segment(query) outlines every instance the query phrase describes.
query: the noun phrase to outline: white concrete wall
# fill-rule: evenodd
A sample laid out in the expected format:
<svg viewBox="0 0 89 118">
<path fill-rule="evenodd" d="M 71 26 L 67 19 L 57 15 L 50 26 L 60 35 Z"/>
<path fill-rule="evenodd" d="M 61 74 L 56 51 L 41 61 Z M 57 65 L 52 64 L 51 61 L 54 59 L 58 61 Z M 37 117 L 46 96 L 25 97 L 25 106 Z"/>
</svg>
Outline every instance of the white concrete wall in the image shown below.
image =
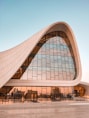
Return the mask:
<svg viewBox="0 0 89 118">
<path fill-rule="evenodd" d="M 40 41 L 43 36 L 48 33 L 54 31 L 61 31 L 65 32 L 70 42 L 70 43 L 72 46 L 73 51 L 77 68 L 77 76 L 75 80 L 69 81 L 57 81 L 55 82 L 54 80 L 55 85 L 62 86 L 73 86 L 79 84 L 79 83 L 81 79 L 81 65 L 78 49 L 76 41 L 72 30 L 69 25 L 63 22 L 58 22 L 56 23 L 55 23 L 51 25 L 50 25 L 34 35 L 30 38 L 24 42 L 17 46 L 11 49 L 0 53 L 0 88 L 4 86 L 5 86 L 5 85 L 13 76 L 20 67 L 31 52 L 39 41 Z M 50 84 L 46 82 L 47 86 L 48 85 Z M 42 83 L 44 82 L 39 82 Z M 41 87 L 41 84 L 40 85 Z"/>
</svg>

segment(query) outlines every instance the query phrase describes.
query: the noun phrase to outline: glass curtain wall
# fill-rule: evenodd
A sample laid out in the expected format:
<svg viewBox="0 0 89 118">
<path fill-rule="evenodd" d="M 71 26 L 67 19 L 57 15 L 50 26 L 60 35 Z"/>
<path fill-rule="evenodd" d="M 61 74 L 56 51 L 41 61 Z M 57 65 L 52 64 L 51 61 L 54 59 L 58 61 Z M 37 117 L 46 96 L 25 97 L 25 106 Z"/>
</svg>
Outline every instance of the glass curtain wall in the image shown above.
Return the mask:
<svg viewBox="0 0 89 118">
<path fill-rule="evenodd" d="M 74 59 L 72 48 L 68 39 L 66 35 L 64 34 L 66 33 L 62 33 L 62 35 L 58 32 L 53 32 L 55 33 L 50 33 L 42 38 L 38 44 L 37 43 L 36 48 L 39 48 L 38 52 L 36 53 L 37 54 L 33 53 L 32 52 L 30 56 L 34 57 L 28 67 L 25 73 L 25 79 L 34 80 L 74 80 L 76 77 L 76 65 Z M 23 73 L 22 79 L 24 79 L 24 75 Z"/>
</svg>

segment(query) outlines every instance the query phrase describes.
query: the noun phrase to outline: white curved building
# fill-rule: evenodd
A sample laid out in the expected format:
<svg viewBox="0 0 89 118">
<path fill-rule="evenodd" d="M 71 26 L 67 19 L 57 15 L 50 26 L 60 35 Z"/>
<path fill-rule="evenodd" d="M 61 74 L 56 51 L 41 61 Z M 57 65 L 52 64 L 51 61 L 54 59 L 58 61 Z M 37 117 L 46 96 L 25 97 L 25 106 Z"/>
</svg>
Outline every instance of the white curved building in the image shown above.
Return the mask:
<svg viewBox="0 0 89 118">
<path fill-rule="evenodd" d="M 81 77 L 81 64 L 78 49 L 74 35 L 72 30 L 69 25 L 63 22 L 57 22 L 45 28 L 31 37 L 30 38 L 19 45 L 13 48 L 3 52 L 0 52 L 0 92 L 8 92 L 14 87 L 23 87 L 27 86 L 29 87 L 33 86 L 38 87 L 48 87 L 52 86 L 63 87 L 71 87 L 76 85 L 80 83 Z"/>
</svg>

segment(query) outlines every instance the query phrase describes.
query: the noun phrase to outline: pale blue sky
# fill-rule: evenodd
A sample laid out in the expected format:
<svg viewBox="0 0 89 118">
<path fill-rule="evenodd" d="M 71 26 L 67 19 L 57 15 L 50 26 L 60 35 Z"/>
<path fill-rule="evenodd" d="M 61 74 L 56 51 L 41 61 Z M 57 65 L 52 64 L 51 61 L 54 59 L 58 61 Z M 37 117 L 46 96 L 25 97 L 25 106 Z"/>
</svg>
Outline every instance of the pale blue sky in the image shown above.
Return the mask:
<svg viewBox="0 0 89 118">
<path fill-rule="evenodd" d="M 82 78 L 83 81 L 89 82 L 89 0 L 0 0 L 0 51 L 3 51 L 13 47 L 19 44 L 24 41 L 28 38 L 33 34 L 37 32 L 46 26 L 53 23 L 58 21 L 62 21 L 66 22 L 70 25 L 73 30 L 74 34 L 75 35 L 79 50 L 82 66 L 83 75 Z"/>
</svg>

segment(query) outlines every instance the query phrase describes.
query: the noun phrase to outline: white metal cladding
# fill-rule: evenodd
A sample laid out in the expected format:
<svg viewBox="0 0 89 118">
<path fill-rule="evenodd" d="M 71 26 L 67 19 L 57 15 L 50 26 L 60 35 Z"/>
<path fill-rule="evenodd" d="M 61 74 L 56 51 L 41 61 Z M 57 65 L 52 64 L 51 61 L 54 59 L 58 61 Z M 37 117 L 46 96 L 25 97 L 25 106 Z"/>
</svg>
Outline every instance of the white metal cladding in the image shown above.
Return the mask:
<svg viewBox="0 0 89 118">
<path fill-rule="evenodd" d="M 61 31 L 65 32 L 68 37 L 68 38 L 70 41 L 70 43 L 72 46 L 73 51 L 77 68 L 77 76 L 75 80 L 67 81 L 59 81 L 59 86 L 71 86 L 75 85 L 79 83 L 81 78 L 81 66 L 79 54 L 78 49 L 74 35 L 72 31 L 72 30 L 69 25 L 63 22 L 58 22 L 56 23 L 55 23 L 51 25 L 50 25 L 34 35 L 30 38 L 19 45 L 13 48 L 6 51 L 0 52 L 0 87 L 4 86 L 11 78 L 16 72 L 18 69 L 23 63 L 28 56 L 34 48 L 36 45 L 45 34 L 55 31 Z"/>
</svg>

